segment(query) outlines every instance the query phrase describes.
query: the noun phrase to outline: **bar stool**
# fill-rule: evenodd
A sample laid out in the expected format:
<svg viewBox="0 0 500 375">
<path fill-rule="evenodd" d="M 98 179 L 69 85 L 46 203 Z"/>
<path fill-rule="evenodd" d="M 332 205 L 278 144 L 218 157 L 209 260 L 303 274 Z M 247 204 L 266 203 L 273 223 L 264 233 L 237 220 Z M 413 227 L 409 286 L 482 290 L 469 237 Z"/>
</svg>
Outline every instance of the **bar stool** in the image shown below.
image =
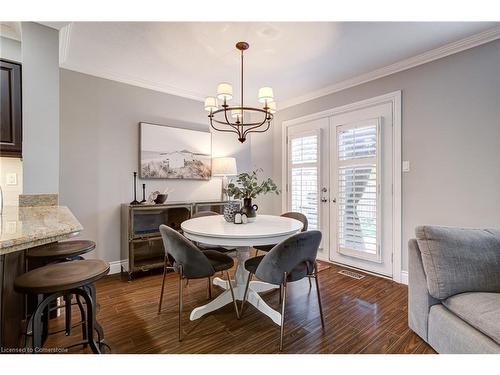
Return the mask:
<svg viewBox="0 0 500 375">
<path fill-rule="evenodd" d="M 77 257 L 94 250 L 96 246 L 95 242 L 88 240 L 72 240 L 68 241 L 55 242 L 30 249 L 26 254 L 27 260 L 35 262 L 45 263 L 44 265 L 55 261 L 66 260 L 73 260 Z"/>
<path fill-rule="evenodd" d="M 95 296 L 91 296 L 90 286 L 109 272 L 109 264 L 102 260 L 93 259 L 70 262 L 56 263 L 41 267 L 21 275 L 15 279 L 14 288 L 18 292 L 36 296 L 38 300 L 38 304 L 27 325 L 27 333 L 32 332 L 32 349 L 35 354 L 42 346 L 43 338 L 48 330 L 48 305 L 60 297 L 70 298 L 74 295 L 83 299 L 85 303 L 86 311 L 82 316 L 86 330 L 86 334 L 82 341 L 69 346 L 84 345 L 89 345 L 93 353 L 100 354 L 102 348 L 94 341 L 95 315 Z M 45 324 L 41 323 L 43 317 Z"/>
<path fill-rule="evenodd" d="M 93 251 L 96 246 L 95 242 L 88 240 L 69 240 L 42 245 L 31 249 L 26 252 L 26 269 L 29 271 L 33 269 L 53 263 L 57 263 L 85 259 L 80 255 Z M 65 309 L 65 331 L 67 336 L 71 335 L 72 324 L 71 319 L 71 311 L 72 303 L 70 294 L 64 298 L 64 306 L 59 307 Z M 76 302 L 81 312 L 81 302 L 79 297 L 76 297 Z M 102 331 L 101 327 L 97 324 L 96 328 L 98 331 Z M 91 287 L 91 292 L 93 292 L 94 287 Z M 102 340 L 103 336 L 99 339 Z"/>
</svg>

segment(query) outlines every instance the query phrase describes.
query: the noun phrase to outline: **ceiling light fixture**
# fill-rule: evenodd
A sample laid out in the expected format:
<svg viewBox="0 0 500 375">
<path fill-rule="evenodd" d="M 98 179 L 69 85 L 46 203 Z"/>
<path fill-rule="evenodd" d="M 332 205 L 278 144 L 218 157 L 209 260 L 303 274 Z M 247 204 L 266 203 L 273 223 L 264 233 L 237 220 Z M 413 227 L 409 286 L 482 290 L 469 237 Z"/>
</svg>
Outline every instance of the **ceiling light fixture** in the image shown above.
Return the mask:
<svg viewBox="0 0 500 375">
<path fill-rule="evenodd" d="M 263 87 L 258 90 L 258 101 L 264 104 L 262 108 L 244 106 L 243 83 L 244 67 L 243 52 L 249 48 L 249 44 L 245 42 L 238 42 L 235 47 L 241 51 L 241 100 L 240 105 L 230 106 L 226 103 L 233 98 L 233 90 L 231 84 L 227 83 L 220 83 L 217 87 L 217 97 L 206 97 L 204 106 L 205 110 L 210 112 L 208 116 L 210 120 L 210 124 L 213 129 L 217 131 L 234 133 L 238 135 L 238 139 L 242 144 L 246 139 L 248 133 L 261 133 L 266 131 L 270 128 L 270 123 L 276 110 L 276 103 L 274 99 L 273 91 L 271 87 Z M 257 117 L 256 114 L 262 119 L 255 122 L 244 122 L 249 117 Z M 222 101 L 221 109 L 218 104 L 218 100 Z M 223 128 L 217 127 L 216 124 L 222 125 Z"/>
</svg>

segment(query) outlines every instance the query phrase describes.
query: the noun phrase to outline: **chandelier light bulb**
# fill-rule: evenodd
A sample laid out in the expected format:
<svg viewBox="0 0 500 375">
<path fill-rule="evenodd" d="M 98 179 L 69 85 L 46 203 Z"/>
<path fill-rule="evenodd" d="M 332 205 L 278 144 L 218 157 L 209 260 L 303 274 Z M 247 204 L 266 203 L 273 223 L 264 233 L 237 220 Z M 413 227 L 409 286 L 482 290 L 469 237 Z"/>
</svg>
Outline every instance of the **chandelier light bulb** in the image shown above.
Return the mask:
<svg viewBox="0 0 500 375">
<path fill-rule="evenodd" d="M 243 117 L 243 113 L 242 109 L 233 109 L 235 110 L 231 110 L 231 117 L 236 119 L 237 118 L 239 117 L 240 121 L 241 121 Z"/>
</svg>

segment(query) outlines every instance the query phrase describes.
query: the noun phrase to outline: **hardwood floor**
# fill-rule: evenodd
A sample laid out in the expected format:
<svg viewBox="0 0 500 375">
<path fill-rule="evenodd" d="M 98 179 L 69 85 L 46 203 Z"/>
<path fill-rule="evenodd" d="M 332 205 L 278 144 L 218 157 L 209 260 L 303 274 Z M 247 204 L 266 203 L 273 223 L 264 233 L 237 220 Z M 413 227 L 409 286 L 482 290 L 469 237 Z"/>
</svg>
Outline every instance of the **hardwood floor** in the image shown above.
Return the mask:
<svg viewBox="0 0 500 375">
<path fill-rule="evenodd" d="M 232 305 L 228 305 L 196 321 L 189 321 L 189 313 L 194 307 L 207 303 L 207 280 L 191 280 L 185 291 L 185 308 L 183 316 L 185 334 L 183 342 L 177 341 L 177 275 L 168 274 L 162 312 L 157 315 L 158 301 L 161 284 L 161 274 L 140 277 L 131 282 L 120 281 L 120 275 L 110 275 L 96 284 L 100 310 L 97 317 L 104 329 L 106 340 L 113 353 L 278 353 L 279 327 L 249 304 L 241 320 L 236 319 Z M 407 327 L 407 287 L 384 279 L 368 275 L 360 281 L 337 273 L 342 268 L 334 265 L 319 272 L 325 319 L 325 331 L 322 331 L 314 286 L 310 291 L 307 279 L 289 285 L 286 315 L 284 353 L 435 353 L 429 346 Z M 66 338 L 63 334 L 51 335 L 44 347 L 61 347 L 79 339 L 80 329 L 75 327 L 71 336 Z M 278 291 L 273 291 L 263 295 L 265 299 L 273 308 L 278 308 Z M 64 315 L 51 322 L 51 331 L 63 327 Z M 88 351 L 77 348 L 71 348 L 70 353 Z M 214 296 L 220 292 L 219 287 L 213 287 Z M 73 320 L 78 320 L 75 308 Z"/>
</svg>

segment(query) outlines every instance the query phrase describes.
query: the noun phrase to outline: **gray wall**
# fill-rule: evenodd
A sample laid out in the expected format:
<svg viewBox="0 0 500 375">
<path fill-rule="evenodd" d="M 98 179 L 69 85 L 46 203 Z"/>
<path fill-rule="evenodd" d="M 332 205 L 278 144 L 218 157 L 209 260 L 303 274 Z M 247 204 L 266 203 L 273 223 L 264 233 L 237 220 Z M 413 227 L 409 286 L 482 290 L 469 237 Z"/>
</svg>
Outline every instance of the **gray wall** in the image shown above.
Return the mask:
<svg viewBox="0 0 500 375">
<path fill-rule="evenodd" d="M 111 261 L 120 260 L 120 204 L 132 201 L 132 172 L 138 170 L 139 136 L 139 121 L 148 122 L 208 131 L 207 115 L 203 108 L 204 103 L 62 69 L 60 73 L 61 91 L 61 115 L 60 202 L 69 207 L 84 226 L 82 236 L 97 241 L 96 256 Z M 163 190 L 167 187 L 175 189 L 168 200 L 199 200 L 220 198 L 221 181 L 219 177 L 208 181 L 166 180 L 145 180 L 147 191 Z M 215 133 L 212 138 L 213 156 L 236 156 L 239 171 L 248 171 L 252 165 L 250 140 L 241 145 L 233 134 Z"/>
<path fill-rule="evenodd" d="M 22 60 L 21 42 L 8 38 L 0 36 L 0 58 L 7 59 L 12 61 L 21 62 Z"/>
<path fill-rule="evenodd" d="M 59 188 L 59 46 L 58 31 L 32 22 L 23 22 L 22 26 L 23 94 L 23 157 L 24 193 L 57 193 Z"/>
<path fill-rule="evenodd" d="M 402 89 L 402 142 L 403 160 L 411 161 L 411 171 L 403 174 L 402 196 L 403 202 L 403 269 L 407 269 L 407 241 L 414 236 L 414 228 L 420 224 L 431 224 L 478 227 L 500 227 L 500 41 L 493 42 L 411 69 L 279 111 L 274 121 L 273 142 L 273 173 L 276 180 L 281 182 L 281 125 L 284 121 Z M 281 210 L 281 200 L 274 199 L 273 211 L 278 214 Z"/>
</svg>

